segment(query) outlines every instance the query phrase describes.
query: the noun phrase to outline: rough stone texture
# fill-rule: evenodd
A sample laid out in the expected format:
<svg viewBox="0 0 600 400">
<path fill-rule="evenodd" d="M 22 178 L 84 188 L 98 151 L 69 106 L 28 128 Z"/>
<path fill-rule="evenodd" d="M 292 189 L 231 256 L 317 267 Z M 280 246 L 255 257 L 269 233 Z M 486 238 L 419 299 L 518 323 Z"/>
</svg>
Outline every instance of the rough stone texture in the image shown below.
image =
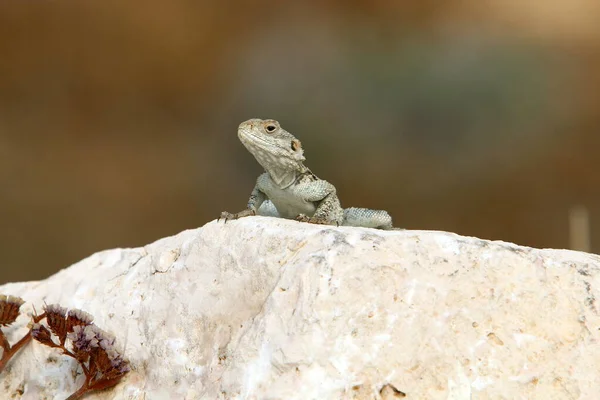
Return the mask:
<svg viewBox="0 0 600 400">
<path fill-rule="evenodd" d="M 540 250 L 437 232 L 411 231 L 380 231 L 363 228 L 318 226 L 265 217 L 250 217 L 225 224 L 214 222 L 137 249 L 118 249 L 98 253 L 40 282 L 11 283 L 0 287 L 0 293 L 22 296 L 27 302 L 22 309 L 41 308 L 44 301 L 82 309 L 94 315 L 97 325 L 116 334 L 134 370 L 115 388 L 88 399 L 394 399 L 538 399 L 593 399 L 600 393 L 600 361 L 598 297 L 600 256 L 562 250 Z M 12 360 L 0 379 L 0 399 L 62 399 L 78 386 L 82 377 L 73 375 L 74 361 L 34 342 Z M 8 332 L 11 341 L 26 331 L 27 318 L 23 315 Z"/>
</svg>

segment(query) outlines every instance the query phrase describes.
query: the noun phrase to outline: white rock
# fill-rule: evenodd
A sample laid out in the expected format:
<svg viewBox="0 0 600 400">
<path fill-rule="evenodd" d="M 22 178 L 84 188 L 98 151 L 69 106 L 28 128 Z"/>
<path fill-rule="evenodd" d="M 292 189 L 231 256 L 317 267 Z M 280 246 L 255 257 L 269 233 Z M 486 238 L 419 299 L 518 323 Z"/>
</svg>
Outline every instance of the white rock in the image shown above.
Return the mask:
<svg viewBox="0 0 600 400">
<path fill-rule="evenodd" d="M 0 287 L 0 293 L 19 296 L 27 301 L 22 310 L 42 309 L 44 302 L 82 309 L 94 315 L 96 325 L 115 334 L 134 370 L 117 386 L 88 399 L 392 399 L 405 395 L 410 399 L 593 399 L 600 393 L 600 356 L 598 298 L 600 256 L 562 250 L 541 250 L 438 232 L 410 231 L 382 231 L 358 228 L 319 226 L 274 218 L 252 217 L 225 224 L 214 222 L 138 249 L 118 249 L 98 253 L 40 282 L 11 283 Z M 81 384 L 82 376 L 73 377 L 74 361 L 39 343 L 31 343 L 12 360 L 0 378 L 0 399 L 63 399 Z M 12 343 L 27 330 L 28 317 L 23 314 L 13 326 L 4 329 Z"/>
</svg>

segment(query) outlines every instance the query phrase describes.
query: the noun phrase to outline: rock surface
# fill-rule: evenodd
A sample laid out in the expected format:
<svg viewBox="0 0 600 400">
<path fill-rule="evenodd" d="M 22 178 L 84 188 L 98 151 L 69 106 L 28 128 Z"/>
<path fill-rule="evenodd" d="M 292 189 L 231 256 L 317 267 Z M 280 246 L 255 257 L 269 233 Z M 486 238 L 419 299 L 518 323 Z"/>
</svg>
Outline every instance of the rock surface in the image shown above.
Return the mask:
<svg viewBox="0 0 600 400">
<path fill-rule="evenodd" d="M 251 217 L 225 224 L 214 222 L 137 249 L 117 249 L 97 253 L 41 282 L 14 283 L 0 286 L 0 293 L 15 295 L 27 301 L 22 310 L 41 309 L 44 302 L 82 309 L 94 315 L 96 325 L 115 334 L 133 368 L 118 386 L 88 399 L 391 399 L 592 399 L 600 394 L 600 318 L 596 299 L 600 294 L 600 256 L 563 250 L 541 250 L 438 232 L 412 231 L 382 231 L 360 228 L 319 226 L 265 217 Z M 0 399 L 63 399 L 81 384 L 82 376 L 73 374 L 75 362 L 38 343 L 31 343 L 11 361 L 0 378 Z M 4 329 L 12 343 L 26 331 L 28 317 L 23 314 L 12 327 Z"/>
</svg>

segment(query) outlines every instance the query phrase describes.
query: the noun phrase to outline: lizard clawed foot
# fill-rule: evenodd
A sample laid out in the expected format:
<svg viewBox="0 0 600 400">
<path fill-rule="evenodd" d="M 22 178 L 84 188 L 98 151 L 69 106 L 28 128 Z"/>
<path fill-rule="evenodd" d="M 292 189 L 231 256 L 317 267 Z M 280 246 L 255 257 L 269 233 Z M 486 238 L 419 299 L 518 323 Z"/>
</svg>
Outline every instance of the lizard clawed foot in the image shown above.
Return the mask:
<svg viewBox="0 0 600 400">
<path fill-rule="evenodd" d="M 248 209 L 247 209 L 237 213 L 230 213 L 225 211 L 221 213 L 220 217 L 217 219 L 218 223 L 221 219 L 223 219 L 225 224 L 228 221 L 237 219 L 249 216 L 253 216 L 256 214 L 254 210 Z"/>
<path fill-rule="evenodd" d="M 328 225 L 332 222 L 324 218 L 314 217 L 308 217 L 307 215 L 303 214 L 299 214 L 295 219 L 296 221 L 310 223 L 315 224 L 319 224 Z"/>
</svg>

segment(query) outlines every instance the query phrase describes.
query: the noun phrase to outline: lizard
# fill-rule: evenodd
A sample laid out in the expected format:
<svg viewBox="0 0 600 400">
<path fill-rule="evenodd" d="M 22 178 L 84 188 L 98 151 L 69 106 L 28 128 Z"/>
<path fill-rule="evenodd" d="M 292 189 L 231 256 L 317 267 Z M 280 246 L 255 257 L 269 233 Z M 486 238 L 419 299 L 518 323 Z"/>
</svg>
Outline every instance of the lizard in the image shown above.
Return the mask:
<svg viewBox="0 0 600 400">
<path fill-rule="evenodd" d="M 305 160 L 304 153 L 301 143 L 295 136 L 283 129 L 277 121 L 272 119 L 251 119 L 239 124 L 238 135 L 241 142 L 265 170 L 258 178 L 251 194 L 245 210 L 237 213 L 222 212 L 219 219 L 230 220 L 256 215 L 276 216 L 277 217 L 318 224 L 354 226 L 383 229 L 392 229 L 392 220 L 387 211 L 353 207 L 343 209 L 336 193 L 336 188 L 329 182 L 319 178 L 303 164 Z"/>
</svg>

